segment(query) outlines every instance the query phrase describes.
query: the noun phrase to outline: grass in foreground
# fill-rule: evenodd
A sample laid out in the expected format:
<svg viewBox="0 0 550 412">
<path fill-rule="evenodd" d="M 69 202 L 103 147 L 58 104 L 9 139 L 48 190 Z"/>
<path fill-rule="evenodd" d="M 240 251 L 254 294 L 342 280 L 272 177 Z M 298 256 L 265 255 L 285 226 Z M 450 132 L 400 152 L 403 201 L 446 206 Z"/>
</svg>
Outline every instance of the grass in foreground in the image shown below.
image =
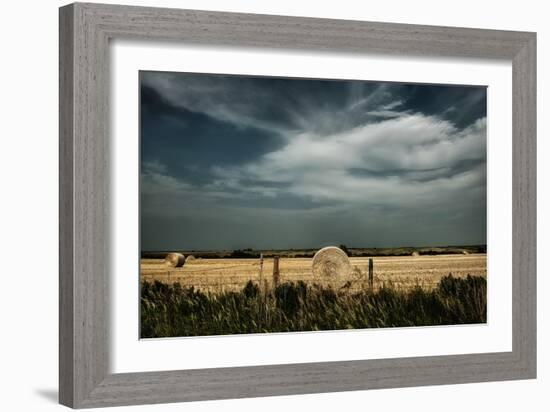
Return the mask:
<svg viewBox="0 0 550 412">
<path fill-rule="evenodd" d="M 171 285 L 158 282 L 143 282 L 141 286 L 141 338 L 218 335 L 254 333 L 352 329 L 485 323 L 487 314 L 486 305 L 487 282 L 484 277 L 469 276 L 460 279 L 449 275 L 441 279 L 437 287 L 430 291 L 417 287 L 407 291 L 398 290 L 387 286 L 375 292 L 367 291 L 352 293 L 348 291 L 338 291 L 315 284 L 309 285 L 303 282 L 284 283 L 264 294 L 251 280 L 240 292 L 227 292 L 218 294 L 204 293 L 191 287 L 182 288 L 178 283 Z"/>
</svg>

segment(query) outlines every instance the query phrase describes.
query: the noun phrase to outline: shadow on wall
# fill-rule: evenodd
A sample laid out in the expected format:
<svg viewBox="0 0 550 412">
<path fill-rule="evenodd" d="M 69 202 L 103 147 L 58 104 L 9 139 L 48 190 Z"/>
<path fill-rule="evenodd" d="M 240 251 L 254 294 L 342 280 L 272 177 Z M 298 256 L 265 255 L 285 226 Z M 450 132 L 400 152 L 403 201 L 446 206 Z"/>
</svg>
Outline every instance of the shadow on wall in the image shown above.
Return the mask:
<svg viewBox="0 0 550 412">
<path fill-rule="evenodd" d="M 57 404 L 59 402 L 58 399 L 58 390 L 56 389 L 38 389 L 34 392 L 38 395 L 46 400 Z"/>
</svg>

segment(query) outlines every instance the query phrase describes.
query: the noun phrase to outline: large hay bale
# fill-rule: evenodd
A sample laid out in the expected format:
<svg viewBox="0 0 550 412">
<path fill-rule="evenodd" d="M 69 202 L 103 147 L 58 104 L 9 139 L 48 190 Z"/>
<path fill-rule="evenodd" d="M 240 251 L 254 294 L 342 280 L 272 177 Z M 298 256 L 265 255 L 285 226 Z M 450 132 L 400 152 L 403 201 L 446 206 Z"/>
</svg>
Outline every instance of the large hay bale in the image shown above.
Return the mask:
<svg viewBox="0 0 550 412">
<path fill-rule="evenodd" d="M 197 259 L 192 255 L 188 255 L 185 259 L 185 263 L 189 263 Z"/>
<path fill-rule="evenodd" d="M 314 276 L 316 276 L 333 279 L 346 277 L 352 272 L 352 266 L 346 253 L 338 247 L 331 246 L 320 249 L 314 256 L 312 262 L 312 268 Z"/>
<path fill-rule="evenodd" d="M 413 251 L 411 254 L 411 256 L 416 257 L 420 256 L 420 253 L 417 251 Z"/>
<path fill-rule="evenodd" d="M 165 265 L 171 267 L 180 267 L 184 265 L 185 261 L 185 256 L 179 253 L 169 253 L 165 258 Z"/>
</svg>

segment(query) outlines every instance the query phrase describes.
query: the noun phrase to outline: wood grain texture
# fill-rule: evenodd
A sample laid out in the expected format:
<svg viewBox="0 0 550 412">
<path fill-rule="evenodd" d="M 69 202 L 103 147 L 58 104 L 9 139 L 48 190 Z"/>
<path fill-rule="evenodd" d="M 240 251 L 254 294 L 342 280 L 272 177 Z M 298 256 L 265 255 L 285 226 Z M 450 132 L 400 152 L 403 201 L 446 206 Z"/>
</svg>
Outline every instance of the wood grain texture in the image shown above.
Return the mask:
<svg viewBox="0 0 550 412">
<path fill-rule="evenodd" d="M 76 406 L 82 403 L 96 386 L 105 379 L 107 367 L 107 321 L 106 314 L 107 294 L 106 269 L 108 261 L 106 198 L 108 194 L 108 181 L 107 161 L 108 157 L 107 124 L 108 97 L 107 70 L 107 40 L 96 29 L 96 23 L 86 17 L 85 8 L 74 5 L 60 9 L 62 53 L 61 87 L 61 158 L 62 180 L 66 181 L 61 191 L 62 203 L 68 202 L 68 207 L 61 209 L 60 224 L 63 247 L 60 262 L 61 289 L 60 314 L 62 318 L 60 333 L 61 375 L 67 374 L 72 377 L 70 384 L 63 381 L 65 387 L 60 387 L 60 399 L 63 403 Z M 70 231 L 69 236 L 65 237 L 66 230 Z"/>
<path fill-rule="evenodd" d="M 536 374 L 536 192 L 536 141 L 536 37 L 534 33 L 274 16 L 77 3 L 60 9 L 60 394 L 60 403 L 75 408 L 293 394 L 533 378 Z M 109 374 L 108 327 L 109 208 L 109 159 L 108 112 L 109 40 L 116 38 L 301 50 L 327 50 L 332 52 L 400 54 L 439 57 L 506 59 L 513 63 L 513 189 L 513 351 L 501 353 L 262 366 L 123 374 Z"/>
<path fill-rule="evenodd" d="M 536 213 L 536 37 L 532 35 L 513 59 L 513 187 L 513 320 L 514 324 L 513 335 L 513 351 L 518 354 L 524 367 L 531 371 L 532 376 L 536 376 Z"/>
<path fill-rule="evenodd" d="M 73 303 L 73 234 L 74 230 L 73 221 L 73 116 L 74 109 L 73 90 L 73 54 L 74 20 L 71 14 L 72 7 L 61 10 L 59 18 L 60 37 L 59 52 L 60 69 L 59 82 L 59 125 L 60 131 L 59 154 L 59 264 L 60 268 L 59 275 L 59 401 L 64 404 L 73 404 L 74 360 L 73 342 L 74 338 L 73 317 L 74 310 Z"/>
</svg>

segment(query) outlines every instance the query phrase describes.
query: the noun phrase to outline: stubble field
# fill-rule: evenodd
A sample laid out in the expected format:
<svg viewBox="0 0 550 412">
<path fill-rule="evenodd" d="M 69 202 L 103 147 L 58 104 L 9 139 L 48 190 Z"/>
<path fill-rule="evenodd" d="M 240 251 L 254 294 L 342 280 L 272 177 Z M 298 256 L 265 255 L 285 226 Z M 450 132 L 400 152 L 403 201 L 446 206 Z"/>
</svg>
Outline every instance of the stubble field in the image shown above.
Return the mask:
<svg viewBox="0 0 550 412">
<path fill-rule="evenodd" d="M 140 264 L 141 281 L 157 281 L 167 284 L 179 283 L 183 287 L 193 287 L 204 292 L 217 293 L 240 290 L 250 281 L 272 288 L 273 258 L 264 259 L 262 264 L 260 259 L 203 259 L 194 260 L 179 268 L 167 268 L 163 259 L 141 259 Z M 487 273 L 486 254 L 477 254 L 459 255 L 455 254 L 439 255 L 373 257 L 374 289 L 389 287 L 405 291 L 419 286 L 426 290 L 431 290 L 437 286 L 441 278 L 450 274 L 457 278 L 463 278 L 468 275 L 486 277 Z M 318 284 L 338 289 L 345 288 L 351 291 L 359 291 L 367 287 L 369 258 L 363 257 L 351 257 L 350 261 L 354 269 L 350 275 L 336 280 L 329 280 L 313 276 L 311 258 L 281 258 L 279 264 L 281 283 L 302 281 L 308 284 Z"/>
</svg>

